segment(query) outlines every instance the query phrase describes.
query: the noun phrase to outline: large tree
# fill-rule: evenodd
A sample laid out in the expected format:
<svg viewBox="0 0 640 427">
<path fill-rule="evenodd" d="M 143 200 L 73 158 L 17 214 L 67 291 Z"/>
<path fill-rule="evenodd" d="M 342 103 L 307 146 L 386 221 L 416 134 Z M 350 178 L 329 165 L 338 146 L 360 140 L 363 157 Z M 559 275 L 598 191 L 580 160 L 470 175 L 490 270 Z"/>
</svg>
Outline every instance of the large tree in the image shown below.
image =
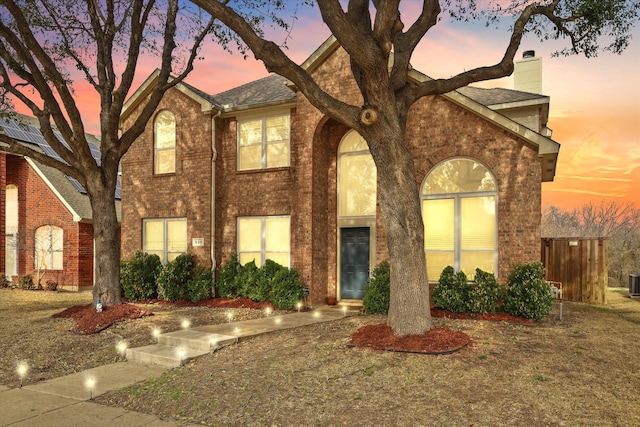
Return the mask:
<svg viewBox="0 0 640 427">
<path fill-rule="evenodd" d="M 14 108 L 29 111 L 37 119 L 42 135 L 63 161 L 57 160 L 22 144 L 0 133 L 0 151 L 29 157 L 43 164 L 53 167 L 78 180 L 87 191 L 93 212 L 93 226 L 95 241 L 95 272 L 94 301 L 101 297 L 104 304 L 113 305 L 121 302 L 119 266 L 119 231 L 114 197 L 120 160 L 145 127 L 166 91 L 182 80 L 192 69 L 202 42 L 212 31 L 214 22 L 209 15 L 200 13 L 190 4 L 190 10 L 180 6 L 176 0 L 0 0 L 0 101 L 5 112 Z M 155 58 L 159 71 L 158 80 L 139 116 L 130 128 L 120 135 L 119 118 L 135 77 L 138 61 L 144 55 Z M 100 158 L 97 162 L 90 152 L 85 129 L 85 120 L 91 120 L 77 106 L 77 80 L 87 81 L 99 106 L 100 140 Z"/>
<path fill-rule="evenodd" d="M 378 171 L 378 194 L 386 231 L 391 267 L 391 296 L 388 323 L 398 335 L 423 333 L 431 327 L 427 281 L 427 269 L 423 248 L 423 228 L 415 170 L 411 155 L 405 143 L 408 109 L 422 97 L 443 94 L 475 82 L 505 77 L 513 72 L 515 55 L 525 34 L 531 32 L 543 39 L 567 39 L 568 45 L 560 54 L 582 54 L 593 56 L 602 48 L 621 53 L 627 45 L 630 37 L 629 30 L 638 21 L 639 1 L 609 0 L 591 0 L 501 1 L 423 0 L 421 11 L 414 16 L 401 18 L 400 0 L 317 0 L 313 2 L 319 9 L 324 22 L 350 57 L 352 74 L 364 98 L 363 105 L 349 105 L 324 92 L 308 73 L 289 58 L 277 44 L 262 37 L 239 13 L 252 1 L 192 0 L 235 32 L 269 71 L 282 75 L 292 81 L 314 106 L 327 115 L 361 134 L 367 142 Z M 503 57 L 498 63 L 480 66 L 447 78 L 430 80 L 418 83 L 409 79 L 410 60 L 420 42 L 440 20 L 444 12 L 454 19 L 482 19 L 490 23 L 511 20 L 510 34 L 506 37 Z M 446 62 L 446 57 L 433 59 Z"/>
</svg>

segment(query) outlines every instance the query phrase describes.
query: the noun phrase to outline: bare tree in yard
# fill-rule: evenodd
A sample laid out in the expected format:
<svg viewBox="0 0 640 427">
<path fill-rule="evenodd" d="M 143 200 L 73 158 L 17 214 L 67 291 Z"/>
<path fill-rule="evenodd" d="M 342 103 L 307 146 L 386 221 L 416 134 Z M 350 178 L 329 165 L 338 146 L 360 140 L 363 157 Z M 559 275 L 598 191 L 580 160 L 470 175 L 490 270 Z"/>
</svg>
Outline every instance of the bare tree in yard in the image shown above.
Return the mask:
<svg viewBox="0 0 640 427">
<path fill-rule="evenodd" d="M 213 28 L 213 20 L 207 15 L 202 17 L 194 6 L 180 7 L 178 0 L 84 0 L 1 0 L 0 5 L 0 97 L 5 110 L 15 107 L 27 108 L 36 118 L 44 138 L 62 160 L 58 160 L 27 147 L 0 132 L 0 149 L 8 153 L 30 157 L 45 165 L 53 167 L 78 180 L 87 191 L 93 212 L 93 227 L 95 239 L 95 273 L 94 302 L 100 297 L 106 305 L 119 304 L 121 300 L 119 269 L 119 237 L 114 197 L 119 161 L 143 130 L 166 91 L 179 82 L 191 71 L 200 45 Z M 124 133 L 119 133 L 119 119 L 124 103 L 133 83 L 138 62 L 142 55 L 157 57 L 160 81 L 153 89 L 135 123 Z M 100 161 L 94 160 L 85 135 L 85 119 L 77 106 L 74 78 L 88 82 L 100 107 Z"/>
<path fill-rule="evenodd" d="M 600 49 L 598 36 L 605 36 L 607 44 L 604 48 L 620 54 L 626 46 L 629 38 L 629 30 L 638 18 L 638 1 L 632 1 L 499 1 L 423 0 L 421 12 L 415 16 L 400 16 L 400 0 L 351 0 L 347 2 L 336 0 L 316 0 L 322 19 L 351 58 L 351 70 L 364 99 L 363 105 L 349 105 L 325 93 L 308 73 L 295 63 L 274 43 L 260 36 L 240 14 L 248 3 L 274 3 L 254 1 L 191 0 L 235 32 L 267 69 L 290 79 L 317 109 L 361 134 L 367 142 L 377 167 L 379 201 L 383 214 L 391 265 L 391 296 L 388 323 L 397 335 L 420 334 L 431 328 L 425 259 L 423 247 L 423 227 L 414 165 L 404 138 L 409 108 L 421 97 L 443 94 L 475 82 L 500 78 L 511 74 L 514 68 L 513 60 L 525 33 L 534 33 L 542 39 L 566 38 L 570 45 L 559 54 L 583 54 L 593 57 Z M 504 56 L 499 62 L 464 71 L 452 77 L 417 83 L 409 79 L 410 60 L 418 44 L 440 20 L 443 13 L 459 20 L 484 19 L 488 22 L 511 19 L 512 27 L 505 41 Z M 388 64 L 393 51 L 393 64 Z M 441 62 L 447 58 L 433 58 Z"/>
</svg>

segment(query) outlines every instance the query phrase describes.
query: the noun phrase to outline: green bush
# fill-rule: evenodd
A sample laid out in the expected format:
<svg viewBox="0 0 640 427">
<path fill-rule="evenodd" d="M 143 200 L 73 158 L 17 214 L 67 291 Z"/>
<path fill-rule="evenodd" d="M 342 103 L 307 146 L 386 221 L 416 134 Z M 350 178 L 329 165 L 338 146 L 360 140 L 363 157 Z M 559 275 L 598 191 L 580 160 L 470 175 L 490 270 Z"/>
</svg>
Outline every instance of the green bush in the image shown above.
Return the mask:
<svg viewBox="0 0 640 427">
<path fill-rule="evenodd" d="M 497 304 L 503 292 L 494 275 L 477 268 L 474 281 L 468 284 L 468 293 L 467 308 L 469 312 L 476 314 L 494 313 L 498 309 Z"/>
<path fill-rule="evenodd" d="M 19 281 L 20 283 L 21 289 L 26 290 L 32 290 L 36 289 L 36 285 L 33 281 L 33 277 L 29 274 L 26 274 L 19 277 Z"/>
<path fill-rule="evenodd" d="M 244 265 L 234 279 L 236 288 L 239 296 L 250 298 L 256 301 L 261 301 L 260 297 L 262 293 L 256 290 L 260 277 L 263 273 L 261 269 L 256 266 L 255 261 L 252 260 Z"/>
<path fill-rule="evenodd" d="M 176 259 L 167 263 L 162 269 L 157 279 L 158 285 L 158 296 L 171 302 L 179 300 L 189 300 L 193 302 L 197 302 L 210 296 L 211 292 L 212 279 L 210 271 L 204 267 L 198 266 L 193 255 L 188 253 L 179 255 Z"/>
<path fill-rule="evenodd" d="M 131 260 L 121 260 L 120 264 L 121 284 L 124 296 L 130 300 L 134 301 L 155 298 L 158 293 L 156 280 L 162 268 L 162 264 L 159 256 L 155 254 L 149 254 L 139 251 L 137 251 Z"/>
<path fill-rule="evenodd" d="M 390 293 L 390 264 L 386 259 L 376 266 L 372 272 L 372 276 L 369 281 L 365 284 L 365 292 L 363 300 L 363 307 L 365 312 L 369 314 L 381 313 L 382 314 L 387 314 L 389 309 Z"/>
<path fill-rule="evenodd" d="M 452 266 L 447 266 L 442 272 L 439 281 L 434 287 L 432 293 L 434 304 L 439 307 L 455 313 L 461 313 L 468 311 L 468 304 L 469 286 L 467 282 L 467 276 L 462 272 L 455 272 Z"/>
<path fill-rule="evenodd" d="M 243 266 L 239 263 L 238 254 L 232 254 L 230 259 L 227 263 L 222 265 L 218 268 L 215 283 L 216 290 L 219 297 L 232 299 L 238 297 L 238 290 L 236 287 L 235 277 L 238 275 Z"/>
<path fill-rule="evenodd" d="M 299 280 L 299 272 L 295 269 L 290 269 L 282 266 L 273 277 L 270 294 L 270 300 L 273 305 L 279 308 L 284 309 L 293 308 L 297 302 L 303 300 L 304 296 L 304 286 Z"/>
<path fill-rule="evenodd" d="M 504 301 L 503 310 L 509 314 L 539 321 L 548 315 L 551 310 L 554 298 L 552 294 L 551 286 L 544 280 L 544 268 L 540 262 L 518 265 L 508 277 L 508 286 L 505 294 Z"/>
</svg>

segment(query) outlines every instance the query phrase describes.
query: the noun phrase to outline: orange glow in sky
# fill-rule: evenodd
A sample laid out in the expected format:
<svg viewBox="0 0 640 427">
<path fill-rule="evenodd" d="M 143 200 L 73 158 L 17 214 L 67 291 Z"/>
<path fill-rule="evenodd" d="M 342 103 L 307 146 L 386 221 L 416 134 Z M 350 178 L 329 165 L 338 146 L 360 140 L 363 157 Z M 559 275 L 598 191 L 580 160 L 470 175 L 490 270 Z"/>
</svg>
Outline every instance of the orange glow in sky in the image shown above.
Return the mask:
<svg viewBox="0 0 640 427">
<path fill-rule="evenodd" d="M 551 53 L 560 46 L 551 42 L 540 43 L 535 37 L 523 40 L 520 52 L 532 49 L 543 59 L 543 94 L 551 97 L 549 126 L 553 131 L 553 139 L 561 144 L 555 182 L 543 183 L 543 209 L 551 205 L 570 210 L 589 202 L 598 204 L 602 201 L 632 202 L 640 209 L 640 28 L 636 28 L 630 46 L 622 56 L 605 53 L 594 59 L 579 57 L 552 58 Z M 469 26 L 462 23 L 449 24 L 443 21 L 431 30 L 414 55 L 412 65 L 418 70 L 434 78 L 451 76 L 474 67 L 494 64 L 500 60 L 508 41 L 508 33 L 504 30 L 488 30 L 482 25 Z M 204 59 L 197 63 L 187 82 L 206 92 L 214 94 L 265 76 L 267 72 L 262 64 L 251 57 L 245 61 L 240 54 L 230 55 L 210 41 L 201 52 Z M 291 32 L 286 53 L 299 64 L 303 61 L 331 34 L 315 12 L 300 15 Z M 76 97 L 89 132 L 99 133 L 98 118 L 98 101 L 94 91 L 85 84 L 76 86 Z M 157 62 L 141 61 L 133 91 L 137 88 L 156 67 Z M 511 77 L 482 83 L 483 87 L 512 87 Z M 403 18 L 408 26 L 411 14 L 403 12 Z M 279 44 L 285 40 L 283 34 L 273 40 Z"/>
</svg>

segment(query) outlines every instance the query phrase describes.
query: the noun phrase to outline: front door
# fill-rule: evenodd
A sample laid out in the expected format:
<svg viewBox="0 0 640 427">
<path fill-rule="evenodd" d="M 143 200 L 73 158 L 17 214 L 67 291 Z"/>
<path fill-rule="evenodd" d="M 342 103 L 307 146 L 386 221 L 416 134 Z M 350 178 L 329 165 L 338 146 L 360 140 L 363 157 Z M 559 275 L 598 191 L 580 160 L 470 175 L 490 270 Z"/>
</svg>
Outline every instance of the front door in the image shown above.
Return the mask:
<svg viewBox="0 0 640 427">
<path fill-rule="evenodd" d="M 340 299 L 363 299 L 364 295 L 364 287 L 369 278 L 370 240 L 370 227 L 358 227 L 356 228 L 341 228 L 340 248 L 341 256 L 340 260 L 341 264 L 340 273 Z"/>
</svg>

